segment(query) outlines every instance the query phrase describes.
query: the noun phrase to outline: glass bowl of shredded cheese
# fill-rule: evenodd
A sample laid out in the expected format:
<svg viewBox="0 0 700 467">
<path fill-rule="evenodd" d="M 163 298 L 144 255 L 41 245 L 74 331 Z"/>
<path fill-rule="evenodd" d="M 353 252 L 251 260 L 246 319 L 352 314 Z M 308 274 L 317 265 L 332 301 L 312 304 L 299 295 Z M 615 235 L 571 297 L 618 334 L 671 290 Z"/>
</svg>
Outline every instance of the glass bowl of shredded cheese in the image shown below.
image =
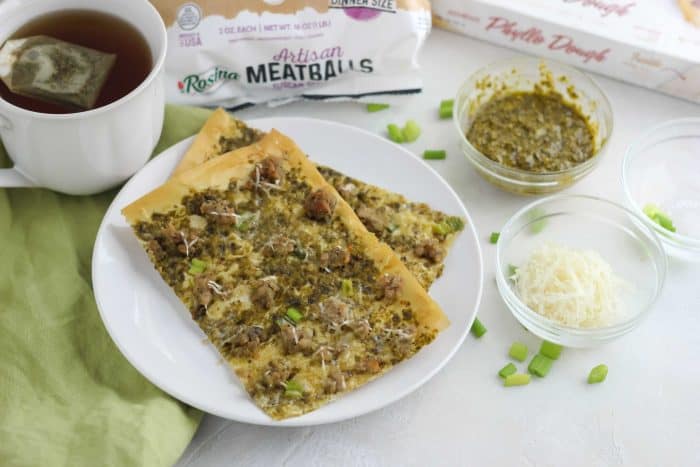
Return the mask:
<svg viewBox="0 0 700 467">
<path fill-rule="evenodd" d="M 557 195 L 533 202 L 515 214 L 501 230 L 497 243 L 497 283 L 500 294 L 515 317 L 530 331 L 541 338 L 569 347 L 591 347 L 621 336 L 635 328 L 652 307 L 659 295 L 665 279 L 667 259 L 658 235 L 638 214 L 616 203 L 595 197 L 578 195 Z"/>
</svg>

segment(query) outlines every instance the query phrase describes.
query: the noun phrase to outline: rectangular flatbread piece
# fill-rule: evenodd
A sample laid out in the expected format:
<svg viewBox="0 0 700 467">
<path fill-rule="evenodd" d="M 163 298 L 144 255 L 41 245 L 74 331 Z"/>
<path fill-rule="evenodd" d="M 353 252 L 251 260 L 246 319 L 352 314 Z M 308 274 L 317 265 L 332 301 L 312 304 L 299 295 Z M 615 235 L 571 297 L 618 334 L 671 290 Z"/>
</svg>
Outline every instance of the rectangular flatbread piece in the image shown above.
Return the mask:
<svg viewBox="0 0 700 467">
<path fill-rule="evenodd" d="M 347 176 L 329 167 L 317 166 L 318 170 L 352 207 L 367 229 L 388 245 L 397 253 L 408 268 L 426 290 L 442 274 L 446 255 L 455 238 L 464 227 L 464 221 L 459 217 L 447 215 L 423 203 L 409 201 L 404 196 Z M 217 109 L 207 121 L 173 173 L 174 177 L 213 158 L 232 150 L 246 146 L 263 137 L 265 133 L 251 128 L 222 109 Z"/>
<path fill-rule="evenodd" d="M 395 254 L 364 227 L 351 208 L 290 139 L 273 129 L 256 143 L 208 161 L 184 173 L 124 208 L 123 213 L 159 273 L 189 310 L 192 317 L 236 373 L 255 403 L 275 420 L 307 413 L 385 373 L 398 363 L 413 356 L 449 324 L 448 319 Z"/>
</svg>

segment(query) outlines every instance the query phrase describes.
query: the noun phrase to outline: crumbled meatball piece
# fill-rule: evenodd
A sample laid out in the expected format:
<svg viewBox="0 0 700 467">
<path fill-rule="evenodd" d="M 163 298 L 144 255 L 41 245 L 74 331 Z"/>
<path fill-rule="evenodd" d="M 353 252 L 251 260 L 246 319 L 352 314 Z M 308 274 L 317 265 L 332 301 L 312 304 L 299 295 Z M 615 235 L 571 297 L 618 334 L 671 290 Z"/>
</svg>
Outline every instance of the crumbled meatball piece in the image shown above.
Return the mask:
<svg viewBox="0 0 700 467">
<path fill-rule="evenodd" d="M 259 172 L 260 179 L 269 183 L 275 184 L 281 180 L 284 172 L 283 173 L 282 160 L 274 156 L 270 156 L 260 161 L 257 168 Z"/>
<path fill-rule="evenodd" d="M 307 196 L 304 206 L 306 216 L 314 220 L 322 221 L 326 221 L 330 220 L 332 216 L 337 203 L 335 196 L 327 190 L 323 189 L 318 189 Z"/>
<path fill-rule="evenodd" d="M 263 309 L 268 309 L 272 306 L 276 291 L 279 290 L 275 280 L 260 280 L 255 284 L 250 297 L 252 302 L 257 306 Z"/>
<path fill-rule="evenodd" d="M 234 336 L 231 340 L 234 355 L 241 356 L 248 356 L 255 355 L 257 352 L 261 343 L 265 341 L 267 337 L 265 330 L 260 326 L 254 326 L 240 325 L 236 330 Z"/>
<path fill-rule="evenodd" d="M 314 332 L 312 328 L 301 325 L 296 326 L 286 322 L 281 324 L 280 325 L 280 334 L 285 352 L 289 354 L 297 352 L 301 352 L 307 355 L 312 354 L 314 345 L 313 340 Z"/>
<path fill-rule="evenodd" d="M 320 255 L 320 261 L 322 266 L 327 267 L 331 267 L 335 268 L 344 266 L 348 264 L 351 260 L 351 256 L 350 252 L 348 248 L 340 245 L 338 245 L 325 252 Z"/>
<path fill-rule="evenodd" d="M 206 307 L 211 303 L 213 297 L 212 292 L 208 284 L 210 279 L 208 275 L 200 274 L 195 277 L 194 284 L 194 294 L 197 300 L 198 305 Z"/>
<path fill-rule="evenodd" d="M 276 256 L 280 257 L 285 256 L 293 252 L 295 248 L 295 242 L 291 239 L 283 235 L 274 235 L 264 246 L 262 250 L 263 254 L 268 257 L 272 257 Z"/>
<path fill-rule="evenodd" d="M 356 213 L 362 222 L 368 230 L 376 234 L 384 232 L 387 228 L 389 223 L 389 219 L 384 210 L 377 208 L 372 208 L 362 205 L 356 210 Z"/>
<path fill-rule="evenodd" d="M 147 244 L 148 249 L 151 253 L 155 259 L 160 260 L 164 259 L 166 256 L 166 254 L 157 240 L 151 239 Z"/>
<path fill-rule="evenodd" d="M 434 264 L 439 262 L 443 260 L 445 256 L 445 252 L 438 241 L 438 240 L 432 238 L 424 240 L 415 247 L 414 252 L 418 257 L 424 258 L 428 260 Z"/>
<path fill-rule="evenodd" d="M 395 300 L 397 297 L 402 286 L 403 282 L 402 278 L 400 276 L 392 274 L 383 274 L 377 281 L 378 290 L 377 291 L 377 297 L 380 299 L 384 298 L 390 300 Z"/>
<path fill-rule="evenodd" d="M 236 221 L 236 216 L 234 208 L 227 200 L 215 200 L 213 201 L 204 201 L 200 206 L 200 211 L 208 220 L 220 225 L 235 225 Z"/>
<path fill-rule="evenodd" d="M 372 330 L 371 326 L 366 318 L 365 319 L 357 320 L 351 323 L 351 328 L 354 332 L 355 336 L 361 339 L 367 338 L 370 334 Z"/>
<path fill-rule="evenodd" d="M 378 373 L 381 369 L 381 362 L 378 358 L 372 357 L 367 357 L 357 365 L 357 370 L 364 373 L 369 373 L 374 374 Z"/>
<path fill-rule="evenodd" d="M 343 372 L 335 368 L 328 372 L 328 376 L 324 385 L 324 389 L 327 394 L 334 394 L 347 388 L 346 387 L 345 376 Z"/>
<path fill-rule="evenodd" d="M 158 237 L 158 242 L 163 250 L 168 253 L 172 253 L 176 252 L 186 256 L 194 256 L 198 251 L 196 245 L 198 240 L 198 236 L 190 234 L 186 229 L 178 230 L 173 224 L 169 223 L 162 228 Z"/>
<path fill-rule="evenodd" d="M 329 324 L 338 325 L 347 320 L 349 312 L 349 305 L 337 298 L 331 297 L 319 304 L 318 311 L 320 319 Z"/>
<path fill-rule="evenodd" d="M 262 377 L 262 383 L 266 388 L 280 387 L 289 379 L 292 373 L 292 369 L 289 363 L 282 359 L 278 359 L 270 362 Z"/>
</svg>

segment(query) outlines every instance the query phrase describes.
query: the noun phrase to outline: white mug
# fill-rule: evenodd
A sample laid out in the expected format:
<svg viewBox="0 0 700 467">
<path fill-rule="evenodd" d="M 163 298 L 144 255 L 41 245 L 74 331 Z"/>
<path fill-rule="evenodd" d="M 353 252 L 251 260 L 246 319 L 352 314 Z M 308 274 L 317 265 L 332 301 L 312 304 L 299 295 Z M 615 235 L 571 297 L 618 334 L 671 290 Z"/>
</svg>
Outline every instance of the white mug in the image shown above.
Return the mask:
<svg viewBox="0 0 700 467">
<path fill-rule="evenodd" d="M 64 193 L 77 195 L 94 194 L 115 186 L 127 179 L 146 163 L 160 136 L 162 129 L 165 103 L 163 77 L 163 70 L 167 46 L 166 30 L 158 11 L 146 0 L 10 0 L 0 3 L 0 45 L 15 31 L 32 18 L 55 11 L 70 9 L 95 10 L 117 16 L 129 22 L 143 34 L 150 48 L 154 63 L 151 72 L 141 84 L 125 96 L 105 106 L 83 112 L 64 114 L 48 114 L 30 111 L 13 105 L 0 98 L 0 137 L 14 165 L 11 169 L 0 170 L 0 187 L 45 187 Z"/>
</svg>

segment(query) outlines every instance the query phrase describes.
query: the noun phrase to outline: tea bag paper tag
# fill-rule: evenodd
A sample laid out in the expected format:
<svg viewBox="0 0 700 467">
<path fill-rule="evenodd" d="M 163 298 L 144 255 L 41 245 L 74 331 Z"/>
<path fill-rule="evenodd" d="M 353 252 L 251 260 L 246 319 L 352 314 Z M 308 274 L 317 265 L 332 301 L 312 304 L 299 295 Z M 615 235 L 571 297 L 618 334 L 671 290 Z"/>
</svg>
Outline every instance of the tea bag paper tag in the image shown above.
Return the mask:
<svg viewBox="0 0 700 467">
<path fill-rule="evenodd" d="M 8 40 L 0 50 L 0 78 L 12 92 L 51 102 L 89 110 L 93 107 L 116 59 L 115 55 L 106 53 L 45 36 L 33 36 L 28 38 Z"/>
</svg>

